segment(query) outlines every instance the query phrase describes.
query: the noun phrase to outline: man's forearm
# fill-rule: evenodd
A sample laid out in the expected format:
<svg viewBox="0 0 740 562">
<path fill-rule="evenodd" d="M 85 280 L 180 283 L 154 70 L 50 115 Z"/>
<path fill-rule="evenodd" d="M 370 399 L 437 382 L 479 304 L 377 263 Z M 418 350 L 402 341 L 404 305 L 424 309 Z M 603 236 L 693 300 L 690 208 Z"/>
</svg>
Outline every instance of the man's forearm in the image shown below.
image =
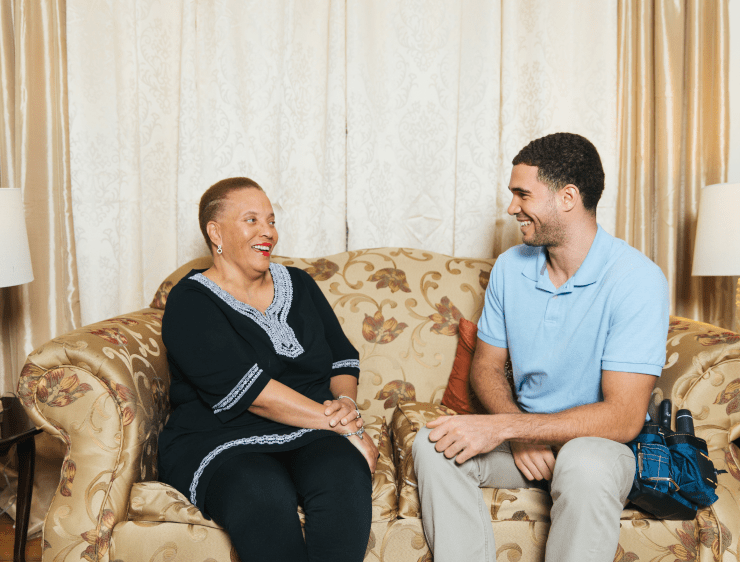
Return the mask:
<svg viewBox="0 0 740 562">
<path fill-rule="evenodd" d="M 547 414 L 508 413 L 491 416 L 491 424 L 504 439 L 518 442 L 554 445 L 561 445 L 572 439 L 580 437 L 601 437 L 620 442 L 628 442 L 636 436 L 643 424 L 644 418 L 634 423 L 625 424 L 624 418 L 616 409 L 615 405 L 602 402 L 580 406 L 557 413 Z"/>
<path fill-rule="evenodd" d="M 521 413 L 513 395 L 503 367 L 487 361 L 480 354 L 476 354 L 471 365 L 470 376 L 471 387 L 481 403 L 490 414 L 515 413 Z"/>
</svg>

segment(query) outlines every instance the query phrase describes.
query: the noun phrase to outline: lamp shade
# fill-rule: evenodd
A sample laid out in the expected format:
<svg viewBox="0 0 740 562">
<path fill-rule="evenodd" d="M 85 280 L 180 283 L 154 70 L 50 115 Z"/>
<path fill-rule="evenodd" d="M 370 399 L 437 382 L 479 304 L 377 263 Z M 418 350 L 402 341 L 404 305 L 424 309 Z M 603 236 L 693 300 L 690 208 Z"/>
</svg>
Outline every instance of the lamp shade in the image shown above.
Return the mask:
<svg viewBox="0 0 740 562">
<path fill-rule="evenodd" d="M 27 233 L 25 223 L 25 215 L 20 188 L 0 188 L 0 287 L 4 287 L 22 284 L 32 281 L 33 277 Z"/>
<path fill-rule="evenodd" d="M 736 276 L 740 274 L 740 183 L 711 184 L 702 188 L 693 258 L 692 276 Z"/>
</svg>

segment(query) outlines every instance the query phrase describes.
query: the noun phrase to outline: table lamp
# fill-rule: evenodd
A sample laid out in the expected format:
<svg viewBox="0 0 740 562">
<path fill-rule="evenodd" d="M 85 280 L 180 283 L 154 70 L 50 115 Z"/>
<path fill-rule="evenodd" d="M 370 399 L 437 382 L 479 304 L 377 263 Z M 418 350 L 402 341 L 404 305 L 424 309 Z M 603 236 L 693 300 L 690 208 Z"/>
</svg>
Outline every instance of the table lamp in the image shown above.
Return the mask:
<svg viewBox="0 0 740 562">
<path fill-rule="evenodd" d="M 693 258 L 692 276 L 740 276 L 740 183 L 709 184 L 702 189 L 699 210 Z M 740 278 L 736 290 L 736 319 L 740 317 Z"/>
<path fill-rule="evenodd" d="M 0 188 L 0 287 L 5 287 L 27 283 L 33 280 L 33 277 L 27 233 L 25 223 L 25 215 L 20 188 Z"/>
</svg>

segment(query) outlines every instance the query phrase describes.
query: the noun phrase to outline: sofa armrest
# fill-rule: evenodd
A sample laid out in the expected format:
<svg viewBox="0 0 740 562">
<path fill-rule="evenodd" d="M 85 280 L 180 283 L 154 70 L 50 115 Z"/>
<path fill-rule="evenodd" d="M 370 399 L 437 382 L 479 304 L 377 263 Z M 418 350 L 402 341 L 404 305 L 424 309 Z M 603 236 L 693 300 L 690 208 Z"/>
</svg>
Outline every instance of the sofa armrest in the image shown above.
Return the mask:
<svg viewBox="0 0 740 562">
<path fill-rule="evenodd" d="M 658 381 L 654 393 L 654 405 L 664 398 L 671 398 L 674 412 L 680 408 L 689 409 L 693 415 L 696 434 L 706 440 L 710 452 L 714 449 L 726 449 L 730 441 L 740 436 L 740 335 L 712 325 L 678 317 L 671 317 L 666 352 L 666 364 Z"/>
<path fill-rule="evenodd" d="M 697 519 L 701 548 L 709 550 L 713 555 L 706 559 L 715 560 L 737 560 L 736 551 L 740 534 L 740 450 L 733 443 L 723 449 L 716 449 L 709 453 L 716 469 L 728 471 L 718 476 L 718 486 L 716 490 L 719 499 L 711 507 L 700 510 Z"/>
<path fill-rule="evenodd" d="M 157 439 L 168 414 L 169 371 L 161 336 L 162 310 L 145 309 L 78 329 L 48 342 L 30 354 L 21 374 L 17 391 L 29 416 L 38 427 L 63 441 L 67 448 L 60 481 L 45 519 L 44 528 L 45 559 L 107 561 L 111 530 L 116 523 L 126 519 L 131 486 L 136 482 L 156 478 Z"/>
<path fill-rule="evenodd" d="M 398 503 L 398 518 L 420 518 L 420 503 L 417 488 L 417 484 L 412 455 L 412 446 L 417 433 L 426 423 L 442 415 L 455 415 L 454 411 L 439 404 L 420 402 L 406 401 L 398 404 L 393 414 L 391 422 L 391 431 L 395 457 L 397 486 L 399 498 Z"/>
</svg>

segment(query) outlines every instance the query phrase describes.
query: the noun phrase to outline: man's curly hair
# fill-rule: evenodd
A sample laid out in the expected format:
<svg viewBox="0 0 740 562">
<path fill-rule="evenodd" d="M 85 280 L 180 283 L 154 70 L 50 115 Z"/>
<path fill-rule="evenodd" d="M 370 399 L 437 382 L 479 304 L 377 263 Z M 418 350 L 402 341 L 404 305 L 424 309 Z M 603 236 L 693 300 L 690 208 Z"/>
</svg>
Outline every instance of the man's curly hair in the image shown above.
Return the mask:
<svg viewBox="0 0 740 562">
<path fill-rule="evenodd" d="M 538 167 L 538 180 L 548 185 L 555 193 L 570 183 L 579 189 L 585 209 L 594 214 L 604 188 L 604 172 L 599 155 L 594 145 L 588 140 L 580 135 L 569 133 L 554 133 L 532 141 L 519 152 L 512 162 L 513 165 L 523 164 Z"/>
</svg>

